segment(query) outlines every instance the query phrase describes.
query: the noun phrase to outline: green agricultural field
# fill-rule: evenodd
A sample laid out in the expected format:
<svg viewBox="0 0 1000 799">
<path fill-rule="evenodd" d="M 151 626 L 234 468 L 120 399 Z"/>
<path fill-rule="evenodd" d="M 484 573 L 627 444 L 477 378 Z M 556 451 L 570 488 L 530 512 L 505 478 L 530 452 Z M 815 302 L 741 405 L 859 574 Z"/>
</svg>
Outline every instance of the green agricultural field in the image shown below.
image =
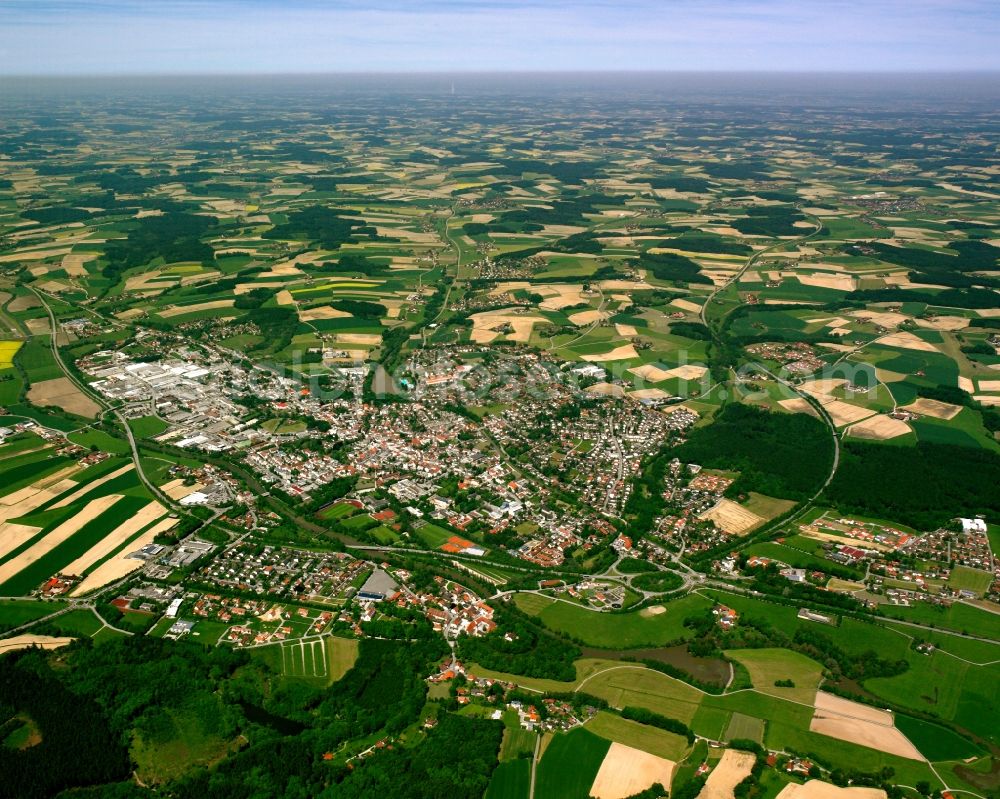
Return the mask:
<svg viewBox="0 0 1000 799">
<path fill-rule="evenodd" d="M 623 718 L 615 714 L 604 711 L 600 711 L 585 725 L 585 729 L 600 737 L 674 761 L 679 761 L 684 757 L 688 749 L 687 739 L 679 735 Z"/>
<path fill-rule="evenodd" d="M 638 648 L 646 646 L 659 646 L 691 637 L 691 631 L 683 625 L 685 619 L 710 606 L 708 601 L 698 595 L 689 595 L 662 605 L 665 610 L 658 613 L 649 608 L 633 612 L 613 613 L 601 613 L 590 611 L 563 601 L 552 602 L 537 615 L 547 627 L 590 646 L 612 649 Z"/>
<path fill-rule="evenodd" d="M 537 739 L 537 733 L 525 729 L 520 726 L 517 713 L 509 710 L 505 712 L 504 717 L 505 728 L 499 756 L 501 762 L 508 761 L 531 756 L 534 750 Z"/>
<path fill-rule="evenodd" d="M 531 762 L 527 758 L 499 763 L 494 771 L 488 788 L 485 795 L 485 799 L 528 799 L 530 790 Z"/>
<path fill-rule="evenodd" d="M 72 442 L 88 448 L 96 448 L 102 451 L 118 455 L 124 455 L 130 453 L 130 447 L 127 441 L 114 437 L 103 431 L 91 429 L 83 431 L 71 433 L 68 437 Z"/>
<path fill-rule="evenodd" d="M 947 728 L 903 714 L 896 714 L 894 718 L 895 725 L 917 748 L 924 756 L 933 761 L 962 760 L 983 754 L 983 750 L 972 742 Z"/>
<path fill-rule="evenodd" d="M 67 603 L 62 601 L 12 600 L 0 600 L 0 633 L 57 612 L 67 607 Z"/>
<path fill-rule="evenodd" d="M 10 596 L 25 595 L 79 557 L 134 515 L 149 502 L 149 498 L 124 496 L 103 512 L 38 557 L 28 562 L 13 576 L 0 585 L 0 593 Z M 53 525 L 34 540 L 44 541 L 57 525 Z M 73 505 L 68 507 L 71 514 L 80 507 Z M 23 547 L 11 554 L 16 556 L 26 549 Z M 104 489 L 111 484 L 105 484 Z"/>
<path fill-rule="evenodd" d="M 152 438 L 165 432 L 168 428 L 167 424 L 155 416 L 144 416 L 135 418 L 129 420 L 129 424 L 135 436 L 142 439 L 148 438 Z"/>
<path fill-rule="evenodd" d="M 820 664 L 808 657 L 785 649 L 728 650 L 725 654 L 743 664 L 750 674 L 753 687 L 758 691 L 785 699 L 807 703 L 813 701 L 822 676 L 822 668 Z M 791 680 L 794 686 L 776 686 L 775 682 Z"/>
<path fill-rule="evenodd" d="M 556 735 L 548 746 L 537 768 L 536 781 L 536 795 L 540 797 L 560 797 L 564 799 L 588 799 L 591 787 L 610 745 L 610 741 L 600 738 L 581 727 L 568 733 Z"/>
<path fill-rule="evenodd" d="M 620 666 L 608 668 L 580 682 L 577 689 L 604 699 L 617 709 L 628 706 L 639 707 L 689 723 L 697 711 L 704 695 L 695 688 L 659 672 L 639 666 Z"/>
<path fill-rule="evenodd" d="M 989 588 L 993 579 L 992 574 L 986 571 L 958 565 L 952 571 L 948 581 L 948 587 L 958 590 L 968 590 L 981 597 Z"/>
<path fill-rule="evenodd" d="M 0 464 L 0 477 L 3 481 L 0 496 L 9 495 L 69 466 L 72 462 L 69 458 L 51 455 L 51 451 L 43 451 L 13 457 Z"/>
<path fill-rule="evenodd" d="M 723 740 L 730 721 L 733 715 L 731 711 L 702 704 L 698 708 L 688 725 L 699 735 L 712 740 Z"/>
<path fill-rule="evenodd" d="M 997 615 L 987 610 L 956 602 L 947 608 L 923 603 L 916 603 L 908 607 L 896 606 L 884 606 L 880 609 L 887 617 L 955 631 L 966 634 L 984 638 L 995 638 L 997 634 Z"/>
<path fill-rule="evenodd" d="M 531 593 L 516 593 L 514 596 L 515 602 L 518 608 L 528 614 L 534 616 L 538 616 L 547 608 L 554 604 L 556 600 L 543 595 Z"/>
<path fill-rule="evenodd" d="M 868 772 L 876 772 L 886 767 L 894 769 L 894 779 L 902 784 L 913 785 L 924 779 L 932 785 L 941 785 L 925 762 L 900 757 L 809 731 L 808 723 L 792 725 L 785 722 L 768 718 L 765 745 L 769 748 L 791 750 L 813 757 L 833 767 L 848 770 L 852 768 Z"/>
<path fill-rule="evenodd" d="M 762 745 L 765 731 L 765 721 L 761 719 L 734 712 L 724 734 L 725 740 L 730 741 L 735 739 L 752 740 Z"/>
<path fill-rule="evenodd" d="M 61 635 L 79 637 L 92 637 L 104 628 L 104 623 L 90 609 L 80 609 L 67 612 L 46 623 L 46 626 L 54 629 Z"/>
<path fill-rule="evenodd" d="M 909 659 L 910 668 L 898 677 L 867 679 L 863 686 L 870 692 L 902 708 L 909 708 L 930 714 L 996 743 L 1000 740 L 1000 734 L 989 715 L 983 713 L 982 708 L 999 706 L 1000 700 L 1000 664 L 976 666 L 940 651 L 927 656 L 914 653 Z"/>
</svg>

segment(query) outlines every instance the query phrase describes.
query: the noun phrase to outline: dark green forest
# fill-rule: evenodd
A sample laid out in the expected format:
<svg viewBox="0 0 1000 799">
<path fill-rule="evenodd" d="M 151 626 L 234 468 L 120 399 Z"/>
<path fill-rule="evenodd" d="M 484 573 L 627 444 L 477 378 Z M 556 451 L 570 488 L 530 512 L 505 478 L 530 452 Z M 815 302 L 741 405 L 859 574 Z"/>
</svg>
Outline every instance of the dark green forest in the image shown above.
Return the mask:
<svg viewBox="0 0 1000 799">
<path fill-rule="evenodd" d="M 843 510 L 881 518 L 890 518 L 922 530 L 934 529 L 945 524 L 954 517 L 981 514 L 994 518 L 1000 511 L 1000 455 L 988 450 L 945 444 L 918 442 L 914 448 L 889 446 L 848 441 L 844 445 L 839 469 L 825 495 L 831 504 Z"/>
<path fill-rule="evenodd" d="M 731 496 L 753 491 L 776 497 L 791 499 L 806 499 L 818 489 L 830 471 L 833 449 L 829 431 L 822 422 L 806 414 L 780 414 L 743 404 L 729 404 L 722 409 L 711 425 L 695 429 L 687 441 L 673 449 L 673 455 L 688 463 L 696 463 L 708 468 L 736 471 L 741 473 L 726 493 Z"/>
</svg>

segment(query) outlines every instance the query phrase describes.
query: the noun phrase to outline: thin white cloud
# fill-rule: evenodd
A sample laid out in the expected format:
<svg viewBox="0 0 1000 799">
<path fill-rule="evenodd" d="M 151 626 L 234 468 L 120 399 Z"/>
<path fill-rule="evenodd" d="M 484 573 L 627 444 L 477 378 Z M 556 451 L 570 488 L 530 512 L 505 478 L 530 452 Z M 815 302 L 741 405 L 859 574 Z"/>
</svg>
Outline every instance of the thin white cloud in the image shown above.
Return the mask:
<svg viewBox="0 0 1000 799">
<path fill-rule="evenodd" d="M 741 70 L 951 70 L 1000 68 L 997 41 L 1000 7 L 977 0 L 873 0 L 869 2 L 784 0 L 677 0 L 625 2 L 550 0 L 437 0 L 431 3 L 348 0 L 342 2 L 249 0 L 163 0 L 158 3 L 126 3 L 113 0 L 12 0 L 0 5 L 0 74 L 62 73 L 265 72 L 594 69 Z"/>
</svg>

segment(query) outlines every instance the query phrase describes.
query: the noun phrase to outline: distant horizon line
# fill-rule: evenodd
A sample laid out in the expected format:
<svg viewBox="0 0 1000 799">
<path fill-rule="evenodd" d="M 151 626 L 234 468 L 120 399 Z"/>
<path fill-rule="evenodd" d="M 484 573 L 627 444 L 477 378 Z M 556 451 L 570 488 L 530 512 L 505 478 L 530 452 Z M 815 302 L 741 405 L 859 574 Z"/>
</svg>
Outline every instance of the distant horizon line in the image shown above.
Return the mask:
<svg viewBox="0 0 1000 799">
<path fill-rule="evenodd" d="M 859 75 L 898 76 L 989 76 L 1000 75 L 1000 66 L 980 69 L 828 69 L 790 69 L 718 70 L 622 68 L 618 69 L 540 69 L 384 70 L 333 70 L 265 72 L 239 71 L 117 72 L 52 72 L 0 73 L 0 81 L 12 79 L 52 79 L 230 77 L 313 77 L 336 76 L 466 76 L 541 75 L 564 76 L 631 75 L 779 76 L 790 75 L 854 76 Z"/>
</svg>

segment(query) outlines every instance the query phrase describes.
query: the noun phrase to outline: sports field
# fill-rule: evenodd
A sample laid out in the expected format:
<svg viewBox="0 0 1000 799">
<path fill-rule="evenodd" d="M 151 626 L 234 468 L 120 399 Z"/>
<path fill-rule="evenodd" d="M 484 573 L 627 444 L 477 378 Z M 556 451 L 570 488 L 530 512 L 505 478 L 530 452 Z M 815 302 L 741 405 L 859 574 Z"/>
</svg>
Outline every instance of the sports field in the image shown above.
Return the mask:
<svg viewBox="0 0 1000 799">
<path fill-rule="evenodd" d="M 306 678 L 319 681 L 325 684 L 331 684 L 344 676 L 354 664 L 358 654 L 358 642 L 352 639 L 325 636 L 321 638 L 307 638 L 279 644 L 281 655 L 281 664 L 282 672 L 285 676 Z"/>
</svg>

